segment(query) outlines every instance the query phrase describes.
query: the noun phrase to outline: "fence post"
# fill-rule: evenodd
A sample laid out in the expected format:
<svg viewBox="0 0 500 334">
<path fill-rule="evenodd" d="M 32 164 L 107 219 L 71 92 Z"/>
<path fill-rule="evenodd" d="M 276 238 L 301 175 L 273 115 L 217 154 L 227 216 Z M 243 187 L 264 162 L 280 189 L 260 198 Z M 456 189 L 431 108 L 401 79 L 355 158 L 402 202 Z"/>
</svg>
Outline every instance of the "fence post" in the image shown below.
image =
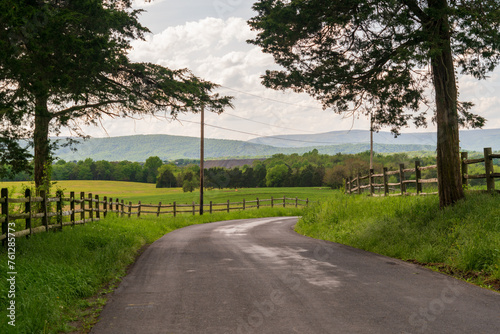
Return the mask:
<svg viewBox="0 0 500 334">
<path fill-rule="evenodd" d="M 95 221 L 94 220 L 94 209 L 93 204 L 92 193 L 90 193 L 88 194 L 89 208 L 89 213 L 91 222 Z"/>
<path fill-rule="evenodd" d="M 56 218 L 61 230 L 62 232 L 63 226 L 63 218 L 62 214 L 63 200 L 63 192 L 62 190 L 58 190 L 56 195 L 58 199 L 57 206 L 56 204 L 57 210 L 57 214 Z"/>
<path fill-rule="evenodd" d="M 260 207 L 260 204 L 258 196 L 256 199 L 257 205 L 257 209 L 261 208 Z"/>
<path fill-rule="evenodd" d="M 373 196 L 374 194 L 373 179 L 374 169 L 370 169 L 369 172 L 369 182 L 370 196 Z"/>
<path fill-rule="evenodd" d="M 100 200 L 99 195 L 95 195 L 96 204 L 95 209 L 96 207 L 96 219 L 100 219 Z"/>
<path fill-rule="evenodd" d="M 85 223 L 85 194 L 86 193 L 82 192 L 80 194 L 80 201 L 81 199 L 80 206 L 80 217 L 82 221 L 82 223 Z"/>
<path fill-rule="evenodd" d="M 388 178 L 387 173 L 388 169 L 389 168 L 385 167 L 383 169 L 383 174 L 384 192 L 384 196 L 388 196 L 389 190 L 388 182 Z"/>
<path fill-rule="evenodd" d="M 108 201 L 107 196 L 104 196 L 103 199 L 103 215 L 105 219 L 107 215 L 108 205 Z"/>
<path fill-rule="evenodd" d="M 494 169 L 493 164 L 493 160 L 490 156 L 492 155 L 492 149 L 490 148 L 484 148 L 485 169 L 487 187 L 487 191 L 493 192 L 495 189 L 495 181 L 493 177 L 492 176 Z"/>
<path fill-rule="evenodd" d="M 139 201 L 138 204 L 138 211 L 137 216 L 139 219 L 141 212 L 141 201 Z"/>
<path fill-rule="evenodd" d="M 348 178 L 346 178 L 345 180 L 344 178 L 345 185 L 344 190 L 345 194 L 348 194 Z"/>
<path fill-rule="evenodd" d="M 357 192 L 359 196 L 361 193 L 361 181 L 360 183 L 361 174 L 359 171 L 357 174 Z"/>
<path fill-rule="evenodd" d="M 174 200 L 173 205 L 173 216 L 176 217 L 176 203 Z"/>
<path fill-rule="evenodd" d="M 196 212 L 196 210 L 195 203 L 193 200 L 192 205 L 192 212 L 194 216 Z"/>
<path fill-rule="evenodd" d="M 2 234 L 6 234 L 6 238 L 2 240 L 2 243 L 6 248 L 8 244 L 8 236 L 9 216 L 9 204 L 8 189 L 6 188 L 2 188 L 1 191 L 1 198 L 5 199 L 1 206 L 1 213 L 5 216 L 5 220 L 2 224 Z"/>
<path fill-rule="evenodd" d="M 132 210 L 132 203 L 133 202 L 129 201 L 128 210 L 128 218 L 132 217 L 131 216 Z"/>
<path fill-rule="evenodd" d="M 41 201 L 43 215 L 42 219 L 42 223 L 45 227 L 47 232 L 48 230 L 48 219 L 47 200 L 47 195 L 45 190 L 41 190 L 40 193 L 40 194 L 42 198 L 42 203 Z"/>
<path fill-rule="evenodd" d="M 75 224 L 75 192 L 73 191 L 71 192 L 70 193 L 70 220 L 73 227 Z"/>
<path fill-rule="evenodd" d="M 416 192 L 418 196 L 422 191 L 422 183 L 420 183 L 421 175 L 420 165 L 420 161 L 416 160 L 415 163 L 415 172 L 416 188 Z"/>
<path fill-rule="evenodd" d="M 210 201 L 210 214 L 212 214 L 213 210 L 213 203 L 214 202 Z"/>
<path fill-rule="evenodd" d="M 283 198 L 283 206 L 285 209 L 286 205 L 286 194 Z"/>
<path fill-rule="evenodd" d="M 468 173 L 468 164 L 464 163 L 466 162 L 464 161 L 468 159 L 468 152 L 461 152 L 461 166 L 462 184 L 463 186 L 468 187 L 468 177 L 467 179 Z"/>
<path fill-rule="evenodd" d="M 163 203 L 159 202 L 158 207 L 157 213 L 157 217 L 161 216 L 160 215 L 161 205 Z"/>
<path fill-rule="evenodd" d="M 404 195 L 406 191 L 404 182 L 405 178 L 404 168 L 404 164 L 400 164 L 399 167 L 400 185 L 401 196 L 402 195 Z"/>
<path fill-rule="evenodd" d="M 274 206 L 274 200 L 272 195 L 271 197 L 271 208 L 275 207 Z"/>
<path fill-rule="evenodd" d="M 30 234 L 25 237 L 29 238 L 32 234 L 32 222 L 31 203 L 32 200 L 31 195 L 31 191 L 30 189 L 26 189 L 25 192 L 25 197 L 27 201 L 26 200 L 25 207 L 25 213 L 29 215 L 27 219 L 26 217 L 25 224 L 25 228 L 30 230 Z"/>
<path fill-rule="evenodd" d="M 297 209 L 298 205 L 298 197 L 296 197 L 295 200 L 295 206 Z"/>
<path fill-rule="evenodd" d="M 121 217 L 124 217 L 125 213 L 124 208 L 124 200 L 122 199 L 120 203 L 120 211 Z"/>
<path fill-rule="evenodd" d="M 352 194 L 352 181 L 353 181 L 352 177 L 349 176 L 348 178 L 349 182 L 349 194 Z"/>
<path fill-rule="evenodd" d="M 227 203 L 227 211 L 229 214 L 230 210 L 230 201 L 228 198 Z"/>
<path fill-rule="evenodd" d="M 306 198 L 306 205 L 307 207 L 309 203 L 309 199 L 307 198 Z"/>
<path fill-rule="evenodd" d="M 112 212 L 113 212 L 113 199 L 111 198 L 109 198 L 109 211 Z"/>
<path fill-rule="evenodd" d="M 243 210 L 246 210 L 245 198 L 244 200 L 243 198 Z"/>
</svg>

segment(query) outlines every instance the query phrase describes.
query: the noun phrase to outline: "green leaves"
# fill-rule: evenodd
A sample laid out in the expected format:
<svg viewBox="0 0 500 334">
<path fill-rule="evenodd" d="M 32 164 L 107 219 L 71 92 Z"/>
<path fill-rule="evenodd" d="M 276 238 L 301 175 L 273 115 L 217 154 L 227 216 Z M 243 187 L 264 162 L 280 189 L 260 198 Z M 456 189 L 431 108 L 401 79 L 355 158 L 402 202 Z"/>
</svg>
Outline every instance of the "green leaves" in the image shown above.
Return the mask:
<svg viewBox="0 0 500 334">
<path fill-rule="evenodd" d="M 31 172 L 28 160 L 31 156 L 26 147 L 22 147 L 16 139 L 12 138 L 12 135 L 2 132 L 0 136 L 0 179 L 6 177 L 12 177 L 18 173 L 23 172 Z"/>
<path fill-rule="evenodd" d="M 396 132 L 412 119 L 419 126 L 425 125 L 423 114 L 419 109 L 422 103 L 428 104 L 423 90 L 434 83 L 425 68 L 429 68 L 430 60 L 442 53 L 441 37 L 436 27 L 442 24 L 442 18 L 448 15 L 452 28 L 452 50 L 458 63 L 464 72 L 482 78 L 500 62 L 500 3 L 494 0 L 453 2 L 443 9 L 431 2 L 427 3 L 413 0 L 401 1 L 386 0 L 380 1 L 353 0 L 347 1 L 301 1 L 261 0 L 253 6 L 258 15 L 249 20 L 249 24 L 259 35 L 248 43 L 261 46 L 264 52 L 272 54 L 277 64 L 284 68 L 280 71 L 268 71 L 263 77 L 263 85 L 276 89 L 291 89 L 298 92 L 306 92 L 320 101 L 325 108 L 330 108 L 339 113 L 350 112 L 369 113 L 373 115 L 376 127 L 389 126 Z M 478 125 L 482 122 L 470 121 L 469 126 Z M 469 114 L 464 120 L 472 120 Z"/>
<path fill-rule="evenodd" d="M 130 0 L 30 1 L 19 1 L 5 0 L 0 3 L 0 131 L 11 129 L 25 132 L 31 137 L 35 137 L 35 153 L 38 146 L 45 147 L 50 133 L 58 133 L 62 127 L 67 127 L 77 134 L 81 134 L 80 124 L 98 124 L 100 119 L 107 115 L 113 117 L 167 112 L 174 116 L 181 112 L 197 112 L 203 107 L 218 113 L 231 106 L 231 97 L 211 93 L 218 86 L 197 77 L 186 69 L 173 70 L 154 64 L 138 64 L 130 62 L 127 56 L 131 39 L 141 39 L 149 30 L 138 22 L 139 10 L 132 10 Z M 36 166 L 43 166 L 48 157 L 47 153 L 35 154 Z M 39 185 L 42 171 L 35 166 L 35 182 Z M 50 124 L 43 130 L 35 124 Z M 34 110 L 46 110 L 43 114 Z M 42 123 L 40 117 L 46 118 Z"/>
</svg>

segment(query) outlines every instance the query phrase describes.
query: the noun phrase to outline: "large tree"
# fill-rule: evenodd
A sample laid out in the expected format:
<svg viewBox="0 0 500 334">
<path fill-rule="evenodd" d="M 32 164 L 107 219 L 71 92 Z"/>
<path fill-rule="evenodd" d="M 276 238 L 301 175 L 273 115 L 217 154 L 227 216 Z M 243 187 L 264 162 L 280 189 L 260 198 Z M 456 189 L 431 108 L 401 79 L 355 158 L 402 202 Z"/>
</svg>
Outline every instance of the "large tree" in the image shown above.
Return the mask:
<svg viewBox="0 0 500 334">
<path fill-rule="evenodd" d="M 425 116 L 428 108 L 434 113 L 434 120 L 437 125 L 437 157 L 440 203 L 441 207 L 453 204 L 464 196 L 461 182 L 459 156 L 459 125 L 481 127 L 486 120 L 469 112 L 472 103 L 458 102 L 455 66 L 460 67 L 463 72 L 482 80 L 500 61 L 500 0 L 355 0 L 337 1 L 315 0 L 261 0 L 254 5 L 257 15 L 249 21 L 250 26 L 259 33 L 251 43 L 261 46 L 265 52 L 270 53 L 284 70 L 266 72 L 263 81 L 264 85 L 276 89 L 290 89 L 300 92 L 306 92 L 322 102 L 324 108 L 332 108 L 338 113 L 357 112 L 373 115 L 374 127 L 389 126 L 395 134 L 411 120 L 418 126 L 426 125 Z M 434 91 L 434 104 L 426 98 L 426 89 L 429 85 Z"/>
<path fill-rule="evenodd" d="M 98 124 L 104 116 L 117 117 L 139 114 L 165 112 L 174 116 L 181 112 L 189 111 L 198 112 L 202 106 L 218 113 L 230 104 L 230 98 L 211 93 L 216 85 L 198 78 L 185 69 L 173 70 L 151 63 L 132 63 L 127 56 L 131 40 L 143 38 L 148 29 L 142 26 L 138 20 L 139 10 L 131 10 L 131 0 L 1 0 L 0 8 L 0 132 L 11 134 L 10 141 L 22 138 L 31 138 L 34 146 L 35 183 L 37 188 L 46 183 L 45 167 L 51 161 L 51 143 L 48 135 L 57 135 L 63 127 L 69 128 L 79 136 L 81 124 Z"/>
</svg>

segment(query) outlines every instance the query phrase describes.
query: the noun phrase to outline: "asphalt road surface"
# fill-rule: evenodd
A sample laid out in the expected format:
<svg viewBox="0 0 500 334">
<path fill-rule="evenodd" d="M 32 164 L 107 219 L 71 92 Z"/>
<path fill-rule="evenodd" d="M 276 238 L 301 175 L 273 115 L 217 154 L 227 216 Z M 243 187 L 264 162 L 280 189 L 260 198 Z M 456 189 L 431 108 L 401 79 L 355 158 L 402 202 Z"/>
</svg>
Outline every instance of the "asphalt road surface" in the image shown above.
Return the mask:
<svg viewBox="0 0 500 334">
<path fill-rule="evenodd" d="M 297 218 L 286 217 L 228 221 L 190 226 L 170 233 L 154 243 L 141 255 L 129 274 L 123 280 L 105 307 L 97 324 L 91 332 L 95 334 L 204 333 L 225 334 L 270 333 L 343 333 L 447 333 L 500 334 L 500 294 L 477 287 L 418 266 L 334 243 L 317 240 L 299 235 L 292 230 Z"/>
</svg>

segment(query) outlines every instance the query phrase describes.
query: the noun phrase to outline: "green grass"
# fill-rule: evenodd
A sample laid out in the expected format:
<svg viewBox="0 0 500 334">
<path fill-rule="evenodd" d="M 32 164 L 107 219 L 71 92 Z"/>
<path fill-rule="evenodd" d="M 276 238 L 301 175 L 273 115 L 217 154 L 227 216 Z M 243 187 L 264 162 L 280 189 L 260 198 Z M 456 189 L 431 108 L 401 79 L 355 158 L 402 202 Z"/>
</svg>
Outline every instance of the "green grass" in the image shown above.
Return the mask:
<svg viewBox="0 0 500 334">
<path fill-rule="evenodd" d="M 479 283 L 487 286 L 497 284 L 500 279 L 500 194 L 468 193 L 467 199 L 458 203 L 452 207 L 440 210 L 437 196 L 419 196 L 370 198 L 366 196 L 350 196 L 337 193 L 334 197 L 327 201 L 306 209 L 303 216 L 296 228 L 298 232 L 314 238 L 333 241 L 380 254 L 405 260 L 414 260 L 420 263 L 431 264 L 448 272 L 467 278 L 473 277 Z"/>
<path fill-rule="evenodd" d="M 133 262 L 139 249 L 144 245 L 150 243 L 171 231 L 185 226 L 222 220 L 291 215 L 300 215 L 300 209 L 267 208 L 262 209 L 198 216 L 165 217 L 158 219 L 153 216 L 141 218 L 119 218 L 112 216 L 100 221 L 79 226 L 66 228 L 61 232 L 34 234 L 30 239 L 20 238 L 16 240 L 15 268 L 16 272 L 16 327 L 7 326 L 6 320 L 8 301 L 7 284 L 2 284 L 0 292 L 0 316 L 2 320 L 0 333 L 55 333 L 72 331 L 72 322 L 87 319 L 81 326 L 88 327 L 96 318 L 106 299 L 103 293 L 112 288 L 126 272 L 126 267 Z M 8 269 L 7 264 L 7 253 L 3 249 L 0 253 L 0 280 L 6 283 Z"/>
<path fill-rule="evenodd" d="M 182 188 L 156 188 L 155 184 L 132 182 L 110 181 L 74 181 L 57 181 L 53 187 L 54 191 L 57 189 L 62 189 L 67 197 L 72 190 L 79 196 L 79 192 L 91 193 L 94 195 L 104 196 L 122 199 L 136 203 L 140 201 L 144 204 L 156 204 L 161 201 L 164 204 L 176 202 L 179 203 L 186 203 L 199 202 L 199 191 L 196 191 L 184 193 Z M 232 201 L 240 201 L 244 198 L 247 200 L 255 200 L 257 196 L 261 199 L 273 197 L 278 198 L 283 196 L 304 199 L 308 198 L 312 201 L 318 201 L 328 196 L 332 193 L 331 189 L 324 187 L 320 188 L 316 187 L 296 187 L 292 188 L 249 188 L 204 190 L 204 199 L 205 203 L 212 201 L 215 203 L 221 203 L 225 202 L 229 199 Z M 4 188 L 15 189 L 18 195 L 22 194 L 24 188 L 32 186 L 31 182 L 0 182 L 0 188 Z"/>
</svg>

